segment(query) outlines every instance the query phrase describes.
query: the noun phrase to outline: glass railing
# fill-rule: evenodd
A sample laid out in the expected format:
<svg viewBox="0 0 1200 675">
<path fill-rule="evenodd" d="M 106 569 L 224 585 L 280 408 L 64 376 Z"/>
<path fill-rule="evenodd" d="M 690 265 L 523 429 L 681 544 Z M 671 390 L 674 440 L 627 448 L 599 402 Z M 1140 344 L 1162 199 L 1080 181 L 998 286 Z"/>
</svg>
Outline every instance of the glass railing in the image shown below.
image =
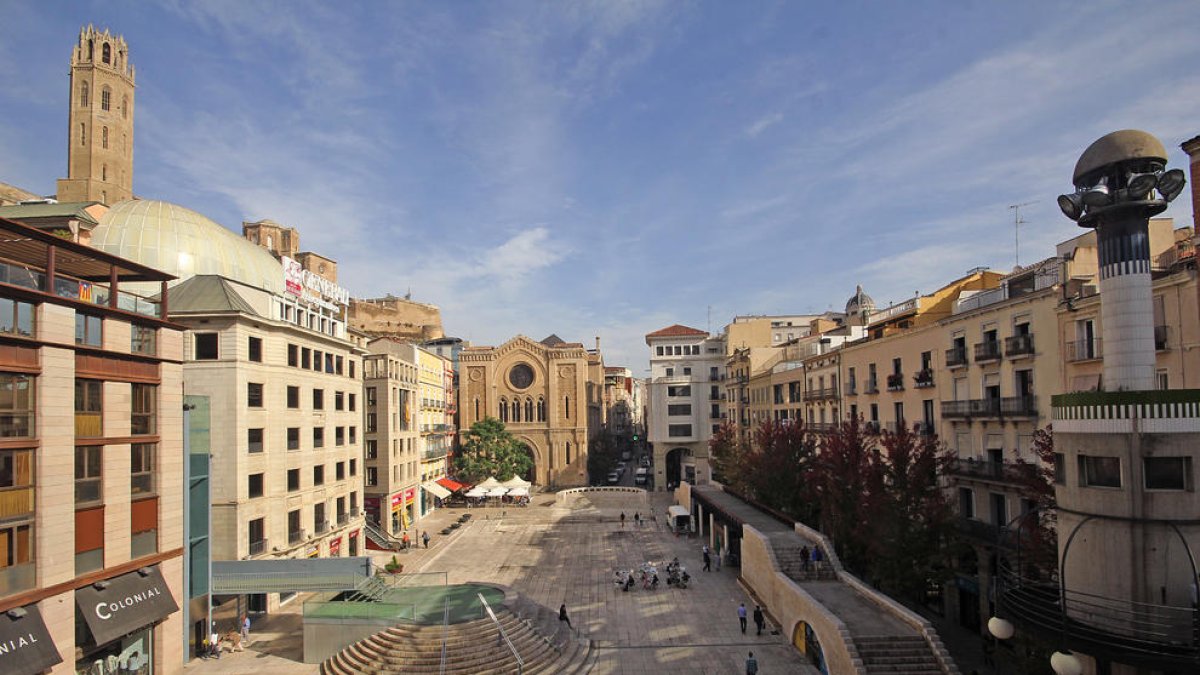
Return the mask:
<svg viewBox="0 0 1200 675">
<path fill-rule="evenodd" d="M 53 289 L 47 289 L 45 271 L 30 268 L 16 263 L 0 261 L 0 282 L 40 291 L 51 292 L 56 296 L 107 306 L 110 302 L 110 288 L 105 285 L 81 281 L 68 276 L 56 275 Z M 116 308 L 129 312 L 161 318 L 161 307 L 159 303 L 136 294 L 118 290 Z"/>
<path fill-rule="evenodd" d="M 35 414 L 32 412 L 23 412 L 19 413 L 0 413 L 0 437 L 8 438 L 13 437 L 29 437 L 34 435 L 35 428 Z"/>
</svg>

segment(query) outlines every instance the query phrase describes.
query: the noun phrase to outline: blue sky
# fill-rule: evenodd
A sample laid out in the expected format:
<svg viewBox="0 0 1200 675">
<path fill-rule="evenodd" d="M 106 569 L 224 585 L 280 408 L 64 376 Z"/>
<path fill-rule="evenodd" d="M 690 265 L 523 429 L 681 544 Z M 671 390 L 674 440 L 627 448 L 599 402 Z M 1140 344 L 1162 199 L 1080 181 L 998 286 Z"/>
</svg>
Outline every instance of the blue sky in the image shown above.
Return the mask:
<svg viewBox="0 0 1200 675">
<path fill-rule="evenodd" d="M 646 368 L 645 333 L 678 322 L 716 330 L 736 314 L 817 312 L 841 308 L 858 283 L 882 305 L 934 289 L 975 266 L 1013 267 L 1013 204 L 1026 201 L 1019 256 L 1024 264 L 1053 254 L 1053 245 L 1080 232 L 1055 208 L 1054 196 L 1069 189 L 1073 162 L 1092 140 L 1112 130 L 1135 127 L 1157 134 L 1170 151 L 1172 165 L 1187 168 L 1179 143 L 1200 133 L 1199 3 L 1037 2 L 438 2 L 88 2 L 0 0 L 0 181 L 49 194 L 65 172 L 67 70 L 80 25 L 106 26 L 126 37 L 138 76 L 134 189 L 139 196 L 180 202 L 239 232 L 241 221 L 270 218 L 301 229 L 303 247 L 338 259 L 342 284 L 358 297 L 406 293 L 441 306 L 446 330 L 480 344 L 497 344 L 520 332 L 538 339 L 552 332 L 587 343 L 601 336 L 608 364 Z M 1190 225 L 1191 205 L 1181 197 L 1167 213 Z"/>
</svg>

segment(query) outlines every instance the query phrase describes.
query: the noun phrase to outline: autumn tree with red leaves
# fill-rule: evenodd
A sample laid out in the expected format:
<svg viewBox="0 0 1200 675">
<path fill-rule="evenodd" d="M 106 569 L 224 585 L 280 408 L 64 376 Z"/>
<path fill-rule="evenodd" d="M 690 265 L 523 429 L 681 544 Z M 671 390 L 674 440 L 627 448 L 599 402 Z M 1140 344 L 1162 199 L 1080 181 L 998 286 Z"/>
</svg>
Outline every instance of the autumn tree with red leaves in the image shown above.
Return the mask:
<svg viewBox="0 0 1200 675">
<path fill-rule="evenodd" d="M 859 419 L 853 419 L 839 425 L 833 430 L 823 436 L 819 453 L 814 463 L 813 482 L 820 511 L 820 529 L 832 539 L 837 553 L 847 566 L 856 570 L 868 570 L 871 555 L 874 524 L 878 522 L 884 501 L 884 474 L 876 439 Z"/>
<path fill-rule="evenodd" d="M 746 449 L 741 442 L 735 425 L 725 422 L 709 442 L 710 456 L 714 479 L 735 491 L 743 494 L 747 492 L 748 485 L 745 464 Z"/>
<path fill-rule="evenodd" d="M 817 510 L 812 480 L 816 442 L 815 438 L 799 420 L 793 422 L 769 421 L 763 423 L 754 431 L 752 447 L 744 455 L 743 468 L 751 493 L 755 499 L 795 519 L 811 522 Z"/>
</svg>

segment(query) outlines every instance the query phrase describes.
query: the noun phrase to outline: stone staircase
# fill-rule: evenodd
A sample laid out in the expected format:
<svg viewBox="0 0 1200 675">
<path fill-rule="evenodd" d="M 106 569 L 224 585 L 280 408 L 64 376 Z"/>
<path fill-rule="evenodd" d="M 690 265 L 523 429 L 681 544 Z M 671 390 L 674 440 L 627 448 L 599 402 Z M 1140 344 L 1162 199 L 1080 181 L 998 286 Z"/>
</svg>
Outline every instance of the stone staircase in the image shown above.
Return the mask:
<svg viewBox="0 0 1200 675">
<path fill-rule="evenodd" d="M 450 625 L 447 631 L 442 625 L 396 625 L 345 648 L 321 664 L 321 675 L 380 675 L 398 673 L 508 674 L 517 672 L 516 660 L 501 639 L 495 624 L 489 617 Z M 542 607 L 529 612 L 529 618 L 519 617 L 506 608 L 500 608 L 495 615 L 524 662 L 523 673 L 546 673 L 579 674 L 591 672 L 598 655 L 592 640 L 578 637 L 557 619 L 557 614 Z M 446 668 L 441 670 L 443 634 L 446 638 Z"/>
<path fill-rule="evenodd" d="M 855 636 L 853 641 L 863 662 L 866 673 L 902 673 L 906 675 L 942 675 L 944 671 L 922 636 Z"/>
<path fill-rule="evenodd" d="M 804 558 L 802 554 L 803 542 L 797 542 L 794 537 L 776 537 L 772 536 L 769 540 L 780 569 L 786 576 L 798 582 L 815 581 L 833 581 L 837 579 L 836 573 L 827 560 L 815 566 L 811 561 L 806 569 L 804 562 Z"/>
</svg>

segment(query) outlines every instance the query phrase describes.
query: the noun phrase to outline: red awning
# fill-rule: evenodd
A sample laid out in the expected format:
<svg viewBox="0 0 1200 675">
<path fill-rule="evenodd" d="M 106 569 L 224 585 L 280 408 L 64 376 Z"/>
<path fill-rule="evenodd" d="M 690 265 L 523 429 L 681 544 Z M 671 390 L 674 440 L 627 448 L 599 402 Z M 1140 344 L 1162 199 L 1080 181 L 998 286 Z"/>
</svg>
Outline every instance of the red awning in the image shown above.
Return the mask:
<svg viewBox="0 0 1200 675">
<path fill-rule="evenodd" d="M 465 489 L 467 486 L 447 478 L 442 478 L 435 481 L 440 485 L 448 489 L 452 492 L 456 492 Z"/>
</svg>

